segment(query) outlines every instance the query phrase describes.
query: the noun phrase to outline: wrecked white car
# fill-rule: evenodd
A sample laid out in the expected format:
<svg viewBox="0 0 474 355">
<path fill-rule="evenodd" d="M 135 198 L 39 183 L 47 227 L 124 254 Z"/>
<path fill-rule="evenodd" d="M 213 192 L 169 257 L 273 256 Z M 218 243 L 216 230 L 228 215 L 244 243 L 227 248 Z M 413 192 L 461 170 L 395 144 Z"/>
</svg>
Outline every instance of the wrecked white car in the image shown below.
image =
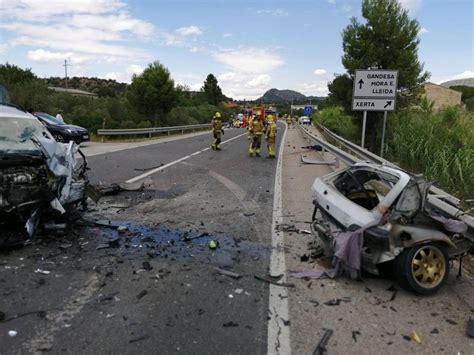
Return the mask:
<svg viewBox="0 0 474 355">
<path fill-rule="evenodd" d="M 29 237 L 33 236 L 37 230 L 60 225 L 64 227 L 66 222 L 77 215 L 81 207 L 85 210 L 86 196 L 85 192 L 88 182 L 86 174 L 86 161 L 83 155 L 81 164 L 77 164 L 76 153 L 82 154 L 75 143 L 64 144 L 56 142 L 43 125 L 33 116 L 16 108 L 5 105 L 0 105 L 0 244 L 7 245 Z"/>
<path fill-rule="evenodd" d="M 360 257 L 360 268 L 373 274 L 379 274 L 379 267 L 384 263 L 393 262 L 394 272 L 403 285 L 421 294 L 432 294 L 440 288 L 448 276 L 450 259 L 466 255 L 473 246 L 472 231 L 462 221 L 448 218 L 426 204 L 429 185 L 425 180 L 416 177 L 400 169 L 364 163 L 360 163 L 316 179 L 312 187 L 314 208 L 312 229 L 326 256 L 333 256 L 340 246 L 338 235 L 351 236 L 351 231 L 359 231 L 362 239 L 358 248 L 356 243 L 351 246 Z"/>
</svg>

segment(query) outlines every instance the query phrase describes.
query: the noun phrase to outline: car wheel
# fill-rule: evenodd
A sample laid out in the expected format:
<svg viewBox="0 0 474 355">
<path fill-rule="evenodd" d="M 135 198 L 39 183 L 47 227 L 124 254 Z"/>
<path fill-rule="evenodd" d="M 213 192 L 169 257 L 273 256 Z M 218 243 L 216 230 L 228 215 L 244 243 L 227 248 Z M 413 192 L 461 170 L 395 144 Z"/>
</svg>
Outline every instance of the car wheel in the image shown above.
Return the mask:
<svg viewBox="0 0 474 355">
<path fill-rule="evenodd" d="M 449 272 L 448 265 L 448 256 L 444 246 L 439 243 L 427 243 L 429 244 L 418 245 L 414 247 L 406 249 L 397 257 L 396 268 L 395 273 L 399 276 L 402 286 L 407 287 L 420 294 L 425 295 L 431 295 L 438 291 L 446 280 Z"/>
<path fill-rule="evenodd" d="M 54 139 L 58 142 L 63 143 L 65 142 L 65 139 L 61 134 L 57 133 L 53 135 Z"/>
</svg>

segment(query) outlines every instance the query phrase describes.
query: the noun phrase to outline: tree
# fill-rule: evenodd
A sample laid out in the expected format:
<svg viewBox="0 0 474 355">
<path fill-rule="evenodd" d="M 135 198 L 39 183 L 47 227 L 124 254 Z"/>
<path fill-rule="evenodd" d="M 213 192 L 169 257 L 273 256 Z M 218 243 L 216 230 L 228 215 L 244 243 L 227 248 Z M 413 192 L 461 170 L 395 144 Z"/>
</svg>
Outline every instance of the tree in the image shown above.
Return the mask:
<svg viewBox="0 0 474 355">
<path fill-rule="evenodd" d="M 209 74 L 206 79 L 204 83 L 204 85 L 202 89 L 204 92 L 207 102 L 213 105 L 217 105 L 221 103 L 223 98 L 222 89 L 218 86 L 218 82 L 216 78 L 213 74 Z"/>
<path fill-rule="evenodd" d="M 174 82 L 170 77 L 169 70 L 157 61 L 155 61 L 146 68 L 142 74 L 133 76 L 131 85 L 128 90 L 127 96 L 130 103 L 135 107 L 137 111 L 144 114 L 156 125 L 159 118 L 162 123 L 166 115 L 175 105 L 177 101 L 177 94 L 174 86 Z"/>
<path fill-rule="evenodd" d="M 12 90 L 16 84 L 21 84 L 32 81 L 37 79 L 36 75 L 29 69 L 23 69 L 17 66 L 8 63 L 0 65 L 0 84 L 3 84 L 7 89 Z"/>
<path fill-rule="evenodd" d="M 422 91 L 422 84 L 429 78 L 429 73 L 423 71 L 424 65 L 418 60 L 418 50 L 419 40 L 418 35 L 420 28 L 417 20 L 409 18 L 407 10 L 403 9 L 397 0 L 363 0 L 362 7 L 362 16 L 366 19 L 366 23 L 360 23 L 356 18 L 352 18 L 350 24 L 342 32 L 344 54 L 342 58 L 342 63 L 352 77 L 356 69 L 399 69 L 398 87 L 404 92 L 403 99 L 399 104 L 407 104 L 407 98 L 413 98 L 418 99 Z"/>
<path fill-rule="evenodd" d="M 346 74 L 337 75 L 332 82 L 328 83 L 328 88 L 329 92 L 327 106 L 342 106 L 346 112 L 351 112 L 351 105 L 353 85 L 353 81 L 350 76 Z"/>
</svg>

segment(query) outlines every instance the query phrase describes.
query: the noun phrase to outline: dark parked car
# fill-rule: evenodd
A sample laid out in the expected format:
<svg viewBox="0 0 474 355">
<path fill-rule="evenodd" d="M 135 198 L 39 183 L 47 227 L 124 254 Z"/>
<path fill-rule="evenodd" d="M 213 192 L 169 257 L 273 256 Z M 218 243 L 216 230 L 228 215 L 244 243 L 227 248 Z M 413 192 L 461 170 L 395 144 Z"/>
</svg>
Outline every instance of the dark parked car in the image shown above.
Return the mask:
<svg viewBox="0 0 474 355">
<path fill-rule="evenodd" d="M 66 124 L 60 120 L 53 116 L 46 113 L 40 112 L 35 112 L 34 114 L 39 120 L 48 130 L 52 134 L 56 141 L 63 143 L 68 143 L 69 141 L 73 141 L 77 144 L 90 140 L 90 138 L 88 130 L 82 127 L 73 125 Z"/>
</svg>

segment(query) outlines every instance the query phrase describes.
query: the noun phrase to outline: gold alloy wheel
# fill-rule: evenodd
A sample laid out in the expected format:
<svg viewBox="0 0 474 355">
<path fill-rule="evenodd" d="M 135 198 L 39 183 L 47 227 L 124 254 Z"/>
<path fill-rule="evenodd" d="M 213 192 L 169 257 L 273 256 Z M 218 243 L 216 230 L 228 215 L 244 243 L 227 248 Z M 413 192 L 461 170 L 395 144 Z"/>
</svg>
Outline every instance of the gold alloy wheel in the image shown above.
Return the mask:
<svg viewBox="0 0 474 355">
<path fill-rule="evenodd" d="M 411 264 L 411 270 L 413 278 L 422 288 L 433 288 L 439 285 L 444 278 L 446 270 L 446 261 L 444 255 L 438 247 L 431 245 L 427 245 L 420 248 L 413 257 Z"/>
</svg>

